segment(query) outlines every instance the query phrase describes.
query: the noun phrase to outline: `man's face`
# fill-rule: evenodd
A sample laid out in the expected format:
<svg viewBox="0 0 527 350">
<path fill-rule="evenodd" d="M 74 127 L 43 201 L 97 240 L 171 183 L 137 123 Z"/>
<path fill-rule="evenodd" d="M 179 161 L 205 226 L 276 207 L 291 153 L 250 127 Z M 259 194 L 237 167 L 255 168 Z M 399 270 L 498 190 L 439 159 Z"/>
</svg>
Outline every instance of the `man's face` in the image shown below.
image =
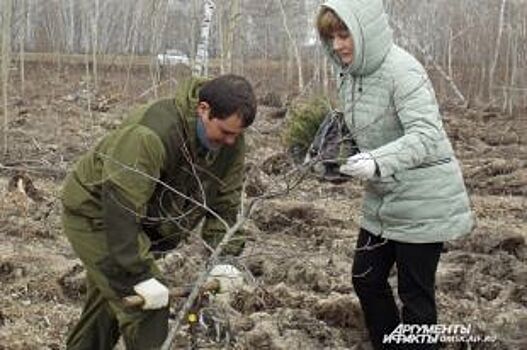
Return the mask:
<svg viewBox="0 0 527 350">
<path fill-rule="evenodd" d="M 334 52 L 338 55 L 341 60 L 343 64 L 348 65 L 353 62 L 354 54 L 354 49 L 353 40 L 351 35 L 348 30 L 337 30 L 331 35 L 330 39 Z"/>
<path fill-rule="evenodd" d="M 236 141 L 237 136 L 241 134 L 244 131 L 242 119 L 236 113 L 231 115 L 224 119 L 212 118 L 210 106 L 205 102 L 200 102 L 197 110 L 198 116 L 202 119 L 208 141 L 214 146 L 221 146 L 223 145 L 232 146 Z"/>
</svg>

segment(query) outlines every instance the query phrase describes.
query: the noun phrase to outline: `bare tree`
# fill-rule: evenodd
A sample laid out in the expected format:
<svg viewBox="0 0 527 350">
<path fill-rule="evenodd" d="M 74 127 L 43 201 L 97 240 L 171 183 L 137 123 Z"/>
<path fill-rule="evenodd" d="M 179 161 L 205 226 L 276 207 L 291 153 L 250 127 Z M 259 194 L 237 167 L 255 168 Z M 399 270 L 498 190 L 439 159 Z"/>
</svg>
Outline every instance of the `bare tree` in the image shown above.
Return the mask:
<svg viewBox="0 0 527 350">
<path fill-rule="evenodd" d="M 1 65 L 3 105 L 4 120 L 3 127 L 3 141 L 4 153 L 8 153 L 8 123 L 9 119 L 8 96 L 8 88 L 9 74 L 11 55 L 11 27 L 12 5 L 12 0 L 3 0 L 2 33 L 2 65 Z"/>
<path fill-rule="evenodd" d="M 148 1 L 145 3 L 150 3 L 150 11 L 148 12 L 148 16 L 151 36 L 149 52 L 155 55 L 159 51 L 161 44 L 160 44 L 162 35 L 166 27 L 168 10 L 167 8 L 168 2 L 164 0 L 157 0 L 155 1 Z M 157 97 L 157 86 L 160 80 L 160 68 L 155 60 L 150 60 L 150 74 L 152 81 L 154 96 Z"/>
<path fill-rule="evenodd" d="M 208 55 L 210 36 L 210 30 L 212 19 L 216 6 L 214 0 L 207 0 L 204 2 L 203 13 L 203 18 L 201 23 L 200 40 L 198 44 L 195 62 L 193 68 L 193 75 L 199 76 L 208 74 Z"/>
<path fill-rule="evenodd" d="M 129 8 L 128 20 L 127 37 L 126 50 L 129 54 L 128 59 L 127 69 L 127 73 L 125 81 L 123 85 L 123 92 L 127 92 L 131 76 L 131 71 L 136 52 L 136 49 L 138 44 L 139 28 L 142 10 L 141 2 L 137 2 L 135 6 Z"/>
<path fill-rule="evenodd" d="M 73 53 L 75 49 L 75 4 L 74 0 L 69 0 L 68 5 L 69 21 L 68 42 L 68 52 Z"/>
<path fill-rule="evenodd" d="M 282 22 L 291 46 L 294 57 L 296 61 L 297 70 L 298 78 L 298 90 L 301 91 L 304 89 L 304 83 L 302 69 L 302 61 L 298 47 L 298 46 L 293 37 L 290 29 L 288 23 L 287 17 L 284 6 L 283 0 L 278 0 L 282 17 Z"/>
<path fill-rule="evenodd" d="M 489 72 L 489 94 L 490 94 L 489 98 L 491 98 L 494 85 L 494 80 L 496 68 L 498 64 L 498 60 L 500 52 L 502 38 L 504 23 L 504 17 L 507 0 L 502 0 L 501 2 L 499 20 L 497 37 L 496 38 L 494 56 Z"/>
<path fill-rule="evenodd" d="M 403 19 L 399 18 L 392 18 L 392 24 L 399 33 L 401 33 L 403 42 L 406 43 L 424 57 L 427 62 L 432 64 L 445 80 L 449 85 L 456 96 L 459 100 L 461 104 L 465 105 L 467 101 L 465 97 L 451 75 L 448 74 L 445 70 L 434 58 L 429 52 L 429 50 L 422 45 L 418 41 L 408 30 L 401 25 Z"/>
<path fill-rule="evenodd" d="M 241 15 L 241 11 L 240 0 L 234 0 L 230 1 L 227 1 L 227 7 L 224 1 L 220 2 L 220 9 L 218 12 L 218 28 L 220 40 L 220 71 L 222 74 L 228 71 L 232 72 L 234 68 L 234 52 L 235 36 Z"/>
<path fill-rule="evenodd" d="M 316 50 L 311 39 L 315 10 L 323 0 L 266 1 L 256 0 L 153 0 L 135 0 L 131 1 L 99 0 L 84 2 L 73 0 L 57 0 L 45 2 L 34 0 L 11 0 L 13 14 L 18 17 L 11 20 L 11 35 L 17 42 L 16 50 L 20 53 L 20 71 L 22 81 L 25 67 L 23 57 L 26 52 L 52 52 L 60 73 L 66 54 L 88 54 L 93 87 L 98 88 L 98 70 L 103 67 L 103 55 L 118 54 L 128 55 L 129 72 L 138 55 L 146 58 L 168 47 L 183 49 L 191 58 L 191 67 L 200 74 L 208 74 L 208 54 L 219 59 L 221 71 L 254 74 L 262 73 L 263 80 L 273 85 L 288 88 L 287 80 L 303 91 L 307 81 L 310 88 L 314 83 L 324 90 L 330 78 L 324 65 L 325 56 Z M 491 1 L 461 0 L 454 2 L 447 0 L 427 1 L 407 0 L 403 1 L 385 1 L 391 18 L 402 30 L 396 32 L 396 41 L 425 61 L 437 88 L 439 98 L 448 99 L 451 94 L 461 101 L 487 105 L 491 95 L 497 106 L 511 106 L 526 107 L 527 95 L 520 87 L 526 84 L 523 64 L 527 49 L 526 28 L 527 9 L 524 0 L 509 0 Z M 156 67 L 151 65 L 153 84 L 160 78 Z M 24 27 L 18 19 L 19 14 L 26 19 Z M 217 11 L 217 21 L 211 22 Z"/>
<path fill-rule="evenodd" d="M 21 21 L 19 39 L 19 60 L 20 74 L 21 94 L 23 98 L 25 95 L 25 49 L 26 29 L 27 19 L 26 0 L 20 0 L 20 17 L 19 15 Z"/>
<path fill-rule="evenodd" d="M 90 18 L 91 28 L 91 38 L 92 68 L 94 90 L 97 91 L 98 87 L 98 72 L 97 65 L 98 43 L 99 33 L 98 29 L 99 21 L 99 15 L 100 11 L 99 6 L 100 3 L 99 0 L 94 0 L 94 4 Z"/>
<path fill-rule="evenodd" d="M 196 58 L 197 50 L 196 38 L 195 34 L 198 21 L 198 3 L 197 5 L 198 0 L 192 0 L 191 9 L 191 13 L 190 34 L 191 32 L 190 39 L 190 48 L 191 56 L 190 54 L 191 63 L 191 67 L 195 67 Z"/>
<path fill-rule="evenodd" d="M 241 0 L 235 0 L 231 2 L 230 21 L 229 31 L 228 38 L 229 50 L 228 50 L 226 58 L 230 66 L 230 71 L 233 72 L 235 65 L 235 57 L 234 55 L 235 47 L 240 41 L 236 40 L 238 36 L 234 34 L 238 31 L 241 16 L 242 18 L 241 5 Z"/>
</svg>

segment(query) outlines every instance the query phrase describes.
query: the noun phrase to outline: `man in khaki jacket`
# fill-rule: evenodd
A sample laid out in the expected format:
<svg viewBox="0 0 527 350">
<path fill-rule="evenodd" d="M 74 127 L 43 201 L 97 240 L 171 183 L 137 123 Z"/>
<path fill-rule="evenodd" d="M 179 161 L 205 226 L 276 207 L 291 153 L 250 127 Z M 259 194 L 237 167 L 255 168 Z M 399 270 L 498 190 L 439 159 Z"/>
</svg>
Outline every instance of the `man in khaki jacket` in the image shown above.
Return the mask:
<svg viewBox="0 0 527 350">
<path fill-rule="evenodd" d="M 235 222 L 240 202 L 244 168 L 245 150 L 243 132 L 254 120 L 256 109 L 255 97 L 251 86 L 243 77 L 226 75 L 210 80 L 190 80 L 180 85 L 174 98 L 159 100 L 132 113 L 118 129 L 109 134 L 79 160 L 65 181 L 62 194 L 64 231 L 87 271 L 88 288 L 87 299 L 81 318 L 70 334 L 67 343 L 67 349 L 100 350 L 113 348 L 122 333 L 127 349 L 155 349 L 161 345 L 167 334 L 169 293 L 154 262 L 154 254 L 175 248 L 181 239 L 205 217 L 202 236 L 209 245 L 215 246 L 224 234 L 225 227 L 220 218 L 230 225 Z M 136 293 L 146 301 L 141 309 L 127 309 L 121 303 L 122 297 Z M 227 245 L 226 253 L 237 255 L 243 248 L 243 239 L 237 237 Z"/>
</svg>

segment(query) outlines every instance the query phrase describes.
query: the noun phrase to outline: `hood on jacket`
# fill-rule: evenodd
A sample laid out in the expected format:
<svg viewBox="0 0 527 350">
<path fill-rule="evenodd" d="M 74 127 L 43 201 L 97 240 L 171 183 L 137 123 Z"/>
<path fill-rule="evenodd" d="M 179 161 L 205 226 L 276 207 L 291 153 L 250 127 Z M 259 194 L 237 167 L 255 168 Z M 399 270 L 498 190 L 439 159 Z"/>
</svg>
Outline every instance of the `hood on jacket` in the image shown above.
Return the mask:
<svg viewBox="0 0 527 350">
<path fill-rule="evenodd" d="M 207 80 L 204 78 L 190 78 L 181 82 L 176 89 L 175 96 L 174 100 L 177 107 L 183 116 L 194 116 L 198 103 L 198 98 L 199 90 Z"/>
<path fill-rule="evenodd" d="M 338 56 L 333 50 L 332 43 L 328 40 L 321 38 L 324 47 L 330 58 L 340 71 L 347 72 L 356 76 L 369 75 L 381 66 L 393 43 L 393 32 L 388 22 L 388 18 L 384 8 L 382 0 L 329 0 L 320 7 L 326 7 L 334 11 L 347 27 L 352 36 L 354 47 L 354 57 L 353 61 L 349 66 L 345 67 Z"/>
</svg>

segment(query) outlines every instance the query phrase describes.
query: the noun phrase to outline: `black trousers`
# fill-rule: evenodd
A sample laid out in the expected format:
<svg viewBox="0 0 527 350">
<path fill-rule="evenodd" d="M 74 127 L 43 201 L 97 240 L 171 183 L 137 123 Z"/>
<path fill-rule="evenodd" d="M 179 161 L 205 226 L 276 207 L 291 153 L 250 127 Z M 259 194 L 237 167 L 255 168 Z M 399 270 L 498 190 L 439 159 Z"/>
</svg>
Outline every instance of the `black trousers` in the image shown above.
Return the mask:
<svg viewBox="0 0 527 350">
<path fill-rule="evenodd" d="M 359 298 L 372 343 L 375 349 L 438 349 L 438 344 L 414 345 L 405 344 L 397 346 L 383 343 L 384 335 L 389 335 L 401 322 L 405 324 L 437 324 L 437 314 L 435 300 L 435 275 L 443 243 L 435 243 L 415 244 L 399 242 L 380 238 L 361 228 L 358 239 L 353 265 L 353 286 Z M 388 282 L 389 273 L 394 264 L 397 266 L 398 294 L 402 304 L 402 309 L 400 314 L 395 302 L 391 287 Z"/>
</svg>

